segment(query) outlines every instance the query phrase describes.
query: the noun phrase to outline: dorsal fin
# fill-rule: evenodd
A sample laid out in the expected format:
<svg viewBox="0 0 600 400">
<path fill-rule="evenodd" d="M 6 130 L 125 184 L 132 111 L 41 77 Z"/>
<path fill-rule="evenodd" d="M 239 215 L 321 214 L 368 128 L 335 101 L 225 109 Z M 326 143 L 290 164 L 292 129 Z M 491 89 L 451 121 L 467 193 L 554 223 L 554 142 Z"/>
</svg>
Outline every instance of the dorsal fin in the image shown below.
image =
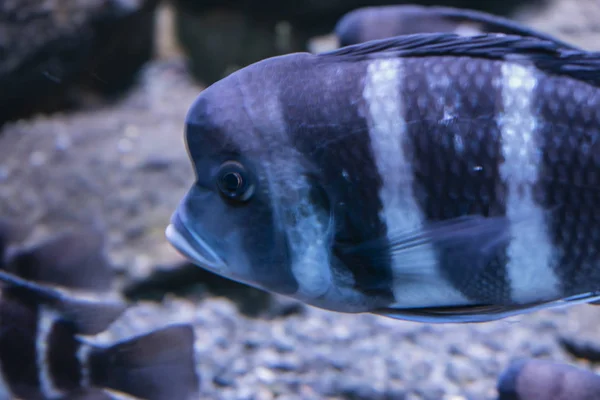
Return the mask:
<svg viewBox="0 0 600 400">
<path fill-rule="evenodd" d="M 409 57 L 456 56 L 520 62 L 534 66 L 545 73 L 562 75 L 586 82 L 600 88 L 600 52 L 592 52 L 562 47 L 553 41 L 543 40 L 538 38 L 499 34 L 485 34 L 467 37 L 449 33 L 420 33 L 370 41 L 360 44 L 343 47 L 339 49 L 317 55 L 320 60 L 331 62 L 355 62 L 380 58 Z"/>
</svg>

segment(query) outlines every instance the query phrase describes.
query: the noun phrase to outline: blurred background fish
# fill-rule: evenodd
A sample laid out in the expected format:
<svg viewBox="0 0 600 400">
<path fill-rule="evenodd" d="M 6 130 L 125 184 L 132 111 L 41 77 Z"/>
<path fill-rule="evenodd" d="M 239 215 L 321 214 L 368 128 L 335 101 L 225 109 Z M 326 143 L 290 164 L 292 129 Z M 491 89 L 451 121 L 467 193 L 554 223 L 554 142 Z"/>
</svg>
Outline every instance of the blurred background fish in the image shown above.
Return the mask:
<svg viewBox="0 0 600 400">
<path fill-rule="evenodd" d="M 19 243 L 26 239 L 27 234 L 23 226 L 14 221 L 6 219 L 0 219 L 0 268 L 26 279 L 45 284 L 50 284 L 85 290 L 109 291 L 116 275 L 106 256 L 104 235 L 99 230 L 91 228 L 59 233 L 42 241 L 27 245 Z"/>
<path fill-rule="evenodd" d="M 97 388 L 110 389 L 145 399 L 193 399 L 197 397 L 199 382 L 195 367 L 193 326 L 182 324 L 169 326 L 103 347 L 88 342 L 82 337 L 98 334 L 106 329 L 123 314 L 127 307 L 126 303 L 107 293 L 114 273 L 103 256 L 102 235 L 94 229 L 82 230 L 77 233 L 64 233 L 38 244 L 19 249 L 6 246 L 23 235 L 18 223 L 0 219 L 0 240 L 4 262 L 0 274 L 0 398 L 6 399 L 14 397 L 26 399 L 112 398 Z M 79 296 L 70 295 L 48 285 L 77 291 Z"/>
<path fill-rule="evenodd" d="M 600 399 L 600 376 L 587 370 L 569 365 L 540 360 L 521 360 L 512 363 L 503 373 L 498 384 L 499 400 L 535 400 L 539 399 L 552 400 L 595 400 Z"/>
<path fill-rule="evenodd" d="M 405 34 L 443 32 L 454 33 L 462 35 L 475 35 L 485 33 L 500 33 L 524 36 L 532 36 L 542 39 L 555 41 L 566 47 L 573 46 L 540 31 L 535 30 L 509 19 L 474 10 L 445 7 L 406 5 L 398 5 L 396 6 L 368 7 L 354 10 L 342 17 L 335 26 L 335 33 L 341 46 L 346 46 Z"/>
</svg>

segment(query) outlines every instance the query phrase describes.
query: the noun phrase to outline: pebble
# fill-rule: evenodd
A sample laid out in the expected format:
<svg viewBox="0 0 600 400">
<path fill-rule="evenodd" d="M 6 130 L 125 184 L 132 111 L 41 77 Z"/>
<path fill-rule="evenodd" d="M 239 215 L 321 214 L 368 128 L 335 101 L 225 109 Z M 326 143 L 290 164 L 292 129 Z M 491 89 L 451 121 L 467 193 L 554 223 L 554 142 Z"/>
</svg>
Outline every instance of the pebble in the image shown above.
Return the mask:
<svg viewBox="0 0 600 400">
<path fill-rule="evenodd" d="M 468 360 L 459 359 L 457 360 L 453 360 L 447 365 L 446 370 L 446 377 L 459 386 L 463 386 L 481 378 L 482 375 L 480 371 L 477 370 L 473 362 Z"/>
</svg>

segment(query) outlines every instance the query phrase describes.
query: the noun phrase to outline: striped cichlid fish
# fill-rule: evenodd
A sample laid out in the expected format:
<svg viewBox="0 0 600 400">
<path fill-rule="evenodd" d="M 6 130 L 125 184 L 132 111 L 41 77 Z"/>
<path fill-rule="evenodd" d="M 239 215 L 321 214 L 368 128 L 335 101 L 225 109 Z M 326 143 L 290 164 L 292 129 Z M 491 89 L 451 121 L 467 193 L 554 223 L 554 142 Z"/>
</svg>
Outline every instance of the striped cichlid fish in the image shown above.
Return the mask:
<svg viewBox="0 0 600 400">
<path fill-rule="evenodd" d="M 600 292 L 600 55 L 531 36 L 488 34 L 467 37 L 449 33 L 420 33 L 367 42 L 316 55 L 297 53 L 263 60 L 234 73 L 204 90 L 187 113 L 185 139 L 197 179 L 175 212 L 166 231 L 169 242 L 193 262 L 220 275 L 329 310 L 352 313 L 367 312 L 419 322 L 483 322 L 551 307 L 598 301 Z"/>
</svg>

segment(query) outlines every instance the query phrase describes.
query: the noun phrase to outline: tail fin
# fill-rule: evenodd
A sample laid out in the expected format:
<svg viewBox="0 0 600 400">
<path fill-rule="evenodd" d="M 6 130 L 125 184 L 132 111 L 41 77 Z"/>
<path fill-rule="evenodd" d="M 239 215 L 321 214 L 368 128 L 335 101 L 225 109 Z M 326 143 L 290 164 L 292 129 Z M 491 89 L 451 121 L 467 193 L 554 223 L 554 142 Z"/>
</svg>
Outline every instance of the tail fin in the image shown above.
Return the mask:
<svg viewBox="0 0 600 400">
<path fill-rule="evenodd" d="M 97 230 L 89 228 L 65 233 L 30 247 L 18 250 L 7 261 L 6 270 L 23 278 L 37 282 L 57 285 L 75 289 L 104 290 L 109 289 L 113 279 L 114 273 L 103 252 L 104 248 L 104 238 L 102 233 Z M 2 237 L 0 231 L 0 242 Z"/>
<path fill-rule="evenodd" d="M 108 348 L 92 347 L 89 354 L 88 365 L 91 382 L 93 386 L 115 390 L 148 400 L 167 400 L 176 399 L 181 400 L 196 399 L 199 395 L 199 378 L 195 369 L 194 342 L 194 334 L 191 324 L 175 324 L 116 344 Z"/>
<path fill-rule="evenodd" d="M 27 281 L 17 276 L 4 271 L 0 271 L 0 280 L 9 291 L 16 296 L 20 296 L 24 299 L 46 305 L 56 310 L 67 320 L 71 322 L 79 334 L 87 335 L 91 335 L 99 333 L 104 330 L 124 312 L 127 306 L 126 303 L 119 301 L 95 301 L 79 299 L 74 297 L 68 296 L 57 290 L 33 282 Z"/>
</svg>

